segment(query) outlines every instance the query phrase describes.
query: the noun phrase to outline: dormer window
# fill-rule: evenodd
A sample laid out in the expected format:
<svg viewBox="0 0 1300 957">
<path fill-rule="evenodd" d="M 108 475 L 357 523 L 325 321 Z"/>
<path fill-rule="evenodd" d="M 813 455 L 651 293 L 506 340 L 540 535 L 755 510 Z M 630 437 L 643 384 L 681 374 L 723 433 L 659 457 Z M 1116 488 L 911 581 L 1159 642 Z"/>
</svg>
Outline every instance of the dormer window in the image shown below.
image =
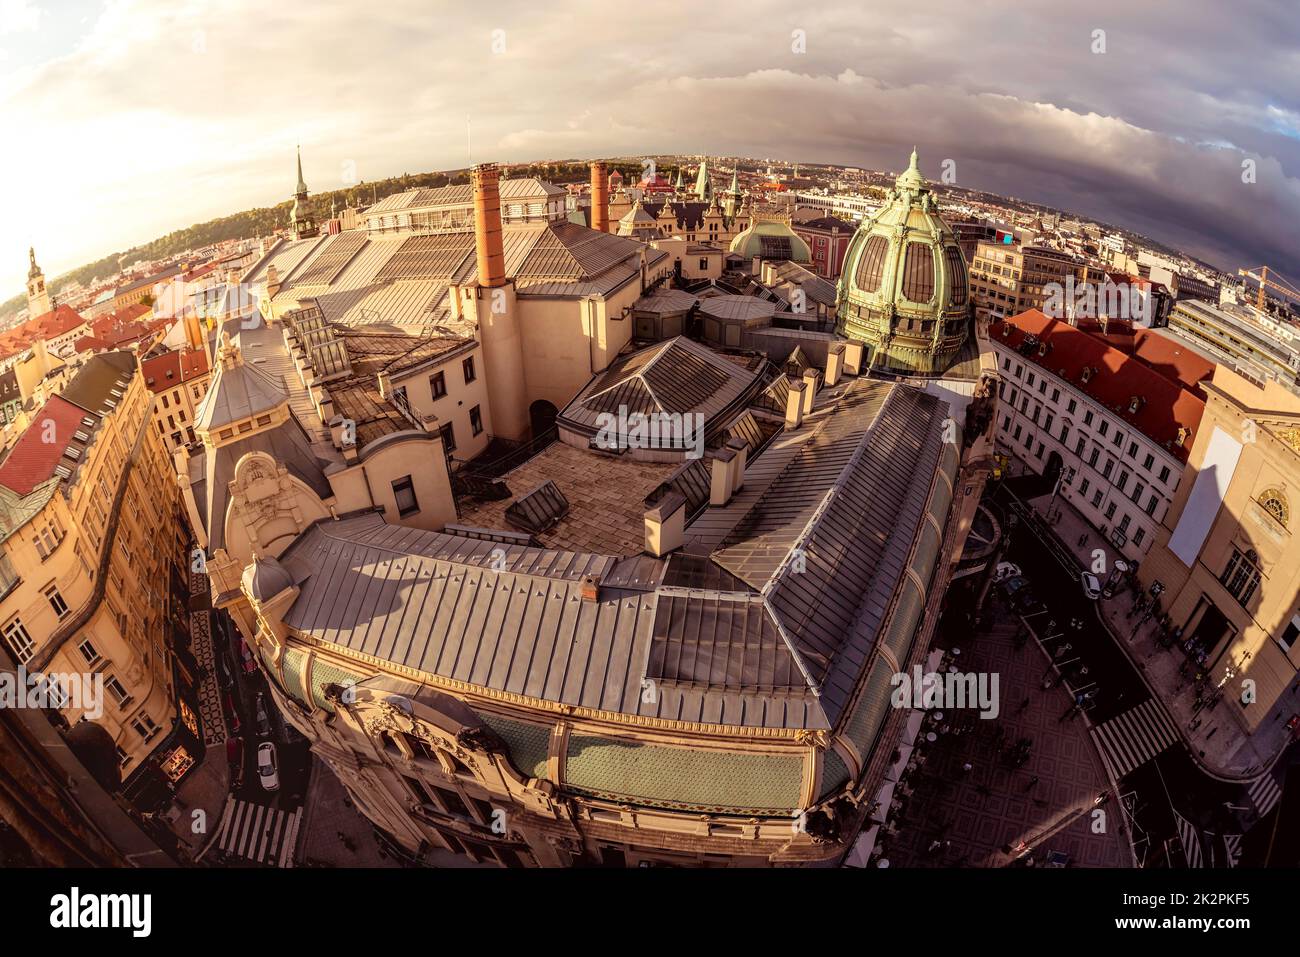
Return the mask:
<svg viewBox="0 0 1300 957">
<path fill-rule="evenodd" d="M 1084 385 L 1088 384 L 1093 375 L 1094 371 L 1091 367 L 1085 366 L 1081 373 L 1081 381 Z"/>
<path fill-rule="evenodd" d="M 1133 396 L 1130 400 L 1128 410 L 1130 414 L 1136 414 L 1141 409 L 1144 404 L 1144 398 L 1137 396 Z"/>
</svg>

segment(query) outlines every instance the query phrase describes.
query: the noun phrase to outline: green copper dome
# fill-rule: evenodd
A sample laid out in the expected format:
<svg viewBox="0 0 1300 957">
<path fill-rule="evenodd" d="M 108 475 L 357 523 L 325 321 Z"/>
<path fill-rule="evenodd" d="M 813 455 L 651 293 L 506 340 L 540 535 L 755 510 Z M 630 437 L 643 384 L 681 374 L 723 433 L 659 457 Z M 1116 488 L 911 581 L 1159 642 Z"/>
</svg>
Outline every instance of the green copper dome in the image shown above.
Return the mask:
<svg viewBox="0 0 1300 957">
<path fill-rule="evenodd" d="M 939 217 L 926 181 L 919 171 L 915 149 L 908 169 L 898 177 L 883 207 L 860 225 L 846 253 L 838 288 L 837 333 L 867 345 L 871 368 L 893 373 L 930 374 L 943 372 L 960 351 L 969 332 L 970 301 L 965 260 L 952 229 Z"/>
<path fill-rule="evenodd" d="M 798 263 L 811 263 L 811 251 L 806 241 L 796 234 L 788 223 L 783 221 L 764 220 L 758 218 L 749 227 L 734 237 L 730 244 L 730 251 L 751 259 L 755 257 L 775 261 L 792 261 Z"/>
</svg>

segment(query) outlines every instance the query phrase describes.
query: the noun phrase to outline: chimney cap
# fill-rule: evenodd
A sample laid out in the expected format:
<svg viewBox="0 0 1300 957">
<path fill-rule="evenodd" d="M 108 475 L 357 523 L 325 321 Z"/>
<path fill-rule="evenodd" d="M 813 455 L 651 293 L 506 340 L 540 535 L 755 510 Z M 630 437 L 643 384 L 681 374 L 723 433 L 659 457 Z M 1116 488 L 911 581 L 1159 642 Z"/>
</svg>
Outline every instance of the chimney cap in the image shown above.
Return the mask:
<svg viewBox="0 0 1300 957">
<path fill-rule="evenodd" d="M 680 509 L 684 509 L 687 501 L 682 494 L 674 490 L 664 495 L 654 507 L 646 511 L 645 517 L 652 521 L 665 522 Z"/>
</svg>

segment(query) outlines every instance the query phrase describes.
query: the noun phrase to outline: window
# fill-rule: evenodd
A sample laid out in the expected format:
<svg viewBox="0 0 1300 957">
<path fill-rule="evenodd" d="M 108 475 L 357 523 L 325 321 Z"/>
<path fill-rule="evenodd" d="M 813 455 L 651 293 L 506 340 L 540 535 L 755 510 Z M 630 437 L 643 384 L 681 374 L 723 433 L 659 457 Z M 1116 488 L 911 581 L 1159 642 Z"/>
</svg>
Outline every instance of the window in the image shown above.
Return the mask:
<svg viewBox="0 0 1300 957">
<path fill-rule="evenodd" d="M 1090 466 L 1095 467 L 1099 456 L 1099 449 L 1095 447 L 1092 448 L 1089 456 L 1088 463 Z"/>
<path fill-rule="evenodd" d="M 1102 471 L 1103 478 L 1109 478 L 1115 463 L 1108 458 Z"/>
<path fill-rule="evenodd" d="M 1067 406 L 1067 413 L 1072 414 L 1076 413 L 1077 406 L 1077 402 L 1073 398 L 1068 401 Z"/>
<path fill-rule="evenodd" d="M 69 610 L 67 605 L 58 590 L 56 585 L 52 584 L 43 589 L 43 593 L 49 602 L 57 617 L 61 619 L 66 616 Z"/>
<path fill-rule="evenodd" d="M 147 713 L 142 712 L 130 721 L 132 727 L 145 743 L 149 742 L 159 733 L 160 728 L 151 718 Z"/>
<path fill-rule="evenodd" d="M 10 651 L 18 664 L 26 664 L 34 655 L 34 643 L 24 626 L 19 618 L 16 617 L 4 626 L 3 633 Z"/>
<path fill-rule="evenodd" d="M 1244 553 L 1234 548 L 1230 559 L 1220 580 L 1227 590 L 1240 604 L 1245 605 L 1254 594 L 1259 584 L 1260 574 L 1258 555 L 1252 550 L 1248 550 Z"/>
<path fill-rule="evenodd" d="M 1103 419 L 1100 424 L 1098 429 L 1099 435 L 1105 437 L 1108 433 L 1109 425 L 1108 421 Z"/>
<path fill-rule="evenodd" d="M 433 400 L 439 399 L 447 395 L 447 391 L 444 372 L 439 371 L 432 375 L 429 380 L 431 395 Z"/>
<path fill-rule="evenodd" d="M 78 648 L 86 664 L 92 666 L 98 664 L 101 660 L 101 656 L 98 650 L 94 646 L 91 639 L 87 638 L 81 642 Z"/>
<path fill-rule="evenodd" d="M 1100 506 L 1103 497 L 1103 493 L 1101 489 L 1098 489 L 1094 494 L 1092 501 L 1092 506 L 1095 508 Z"/>
<path fill-rule="evenodd" d="M 1127 452 L 1128 457 L 1135 460 L 1138 452 L 1138 444 L 1135 442 L 1130 442 Z"/>
<path fill-rule="evenodd" d="M 1154 462 L 1154 458 L 1152 454 L 1147 454 L 1144 459 L 1143 464 L 1144 471 L 1150 471 Z"/>
<path fill-rule="evenodd" d="M 1167 481 L 1170 475 L 1170 469 L 1166 466 L 1161 469 L 1158 477 L 1159 481 L 1163 484 L 1167 483 Z"/>
<path fill-rule="evenodd" d="M 1087 441 L 1081 436 L 1077 441 L 1075 449 L 1075 455 L 1082 456 Z"/>
<path fill-rule="evenodd" d="M 1121 533 L 1126 533 L 1131 524 L 1131 516 L 1124 514 L 1118 528 Z"/>
<path fill-rule="evenodd" d="M 440 431 L 446 452 L 449 453 L 456 451 L 456 443 L 453 423 L 447 423 L 440 428 Z"/>
<path fill-rule="evenodd" d="M 1036 449 L 1035 454 L 1037 458 L 1042 459 L 1044 454 L 1044 446 L 1042 442 L 1039 442 Z"/>
<path fill-rule="evenodd" d="M 1094 418 L 1094 413 L 1090 410 L 1085 413 L 1084 420 L 1084 426 L 1091 426 Z M 1073 409 L 1069 410 L 1073 412 Z"/>
<path fill-rule="evenodd" d="M 474 360 L 474 356 L 469 356 L 464 359 L 462 365 L 465 383 L 468 384 L 474 382 L 476 378 L 476 374 Z"/>
<path fill-rule="evenodd" d="M 1061 429 L 1060 442 L 1064 445 L 1068 439 L 1070 433 L 1070 429 L 1069 425 L 1065 425 L 1063 424 Z"/>
<path fill-rule="evenodd" d="M 1135 485 L 1131 498 L 1134 503 L 1139 503 L 1142 494 L 1146 488 L 1145 484 L 1139 481 Z"/>
<path fill-rule="evenodd" d="M 1017 424 L 1012 437 L 1016 440 L 1020 440 L 1022 433 L 1022 425 Z"/>
<path fill-rule="evenodd" d="M 411 477 L 409 475 L 392 483 L 394 497 L 399 515 L 403 517 L 419 511 L 419 506 L 414 491 Z"/>
<path fill-rule="evenodd" d="M 1031 371 L 1027 377 L 1027 385 L 1032 388 L 1035 384 L 1035 376 Z"/>
<path fill-rule="evenodd" d="M 1060 390 L 1057 388 L 1053 388 L 1051 396 L 1051 401 L 1054 405 L 1059 402 L 1060 394 Z"/>
<path fill-rule="evenodd" d="M 476 405 L 470 409 L 469 415 L 472 433 L 475 437 L 483 432 L 482 416 L 480 406 Z"/>
<path fill-rule="evenodd" d="M 1154 494 L 1149 497 L 1145 510 L 1146 513 L 1153 516 L 1158 503 L 1158 497 Z"/>
<path fill-rule="evenodd" d="M 1132 544 L 1135 546 L 1140 546 L 1145 536 L 1145 530 L 1142 528 L 1138 528 L 1134 533 L 1132 537 Z"/>
<path fill-rule="evenodd" d="M 104 678 L 104 686 L 112 695 L 118 704 L 119 709 L 124 709 L 130 704 L 133 699 L 120 682 L 114 675 L 106 674 Z"/>
<path fill-rule="evenodd" d="M 1050 431 L 1054 420 L 1054 414 L 1048 413 L 1045 418 L 1043 425 L 1044 432 L 1050 435 Z"/>
<path fill-rule="evenodd" d="M 1126 469 L 1121 469 L 1119 478 L 1116 484 L 1119 491 L 1124 492 L 1131 474 Z"/>
<path fill-rule="evenodd" d="M 1090 480 L 1083 478 L 1079 487 L 1079 491 L 1081 495 L 1086 495 L 1090 487 Z"/>
<path fill-rule="evenodd" d="M 1111 520 L 1115 514 L 1116 508 L 1116 502 L 1109 502 L 1104 513 L 1107 520 Z"/>
</svg>

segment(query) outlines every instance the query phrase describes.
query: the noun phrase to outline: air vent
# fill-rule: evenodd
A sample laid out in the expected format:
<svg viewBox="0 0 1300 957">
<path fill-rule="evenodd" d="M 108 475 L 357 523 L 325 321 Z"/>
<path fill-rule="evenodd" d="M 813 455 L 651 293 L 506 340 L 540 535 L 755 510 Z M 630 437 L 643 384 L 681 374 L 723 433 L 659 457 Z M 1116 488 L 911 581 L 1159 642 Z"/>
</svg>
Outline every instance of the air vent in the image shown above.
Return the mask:
<svg viewBox="0 0 1300 957">
<path fill-rule="evenodd" d="M 74 435 L 75 440 L 84 444 L 89 441 L 89 434 L 83 430 L 78 430 Z"/>
</svg>

